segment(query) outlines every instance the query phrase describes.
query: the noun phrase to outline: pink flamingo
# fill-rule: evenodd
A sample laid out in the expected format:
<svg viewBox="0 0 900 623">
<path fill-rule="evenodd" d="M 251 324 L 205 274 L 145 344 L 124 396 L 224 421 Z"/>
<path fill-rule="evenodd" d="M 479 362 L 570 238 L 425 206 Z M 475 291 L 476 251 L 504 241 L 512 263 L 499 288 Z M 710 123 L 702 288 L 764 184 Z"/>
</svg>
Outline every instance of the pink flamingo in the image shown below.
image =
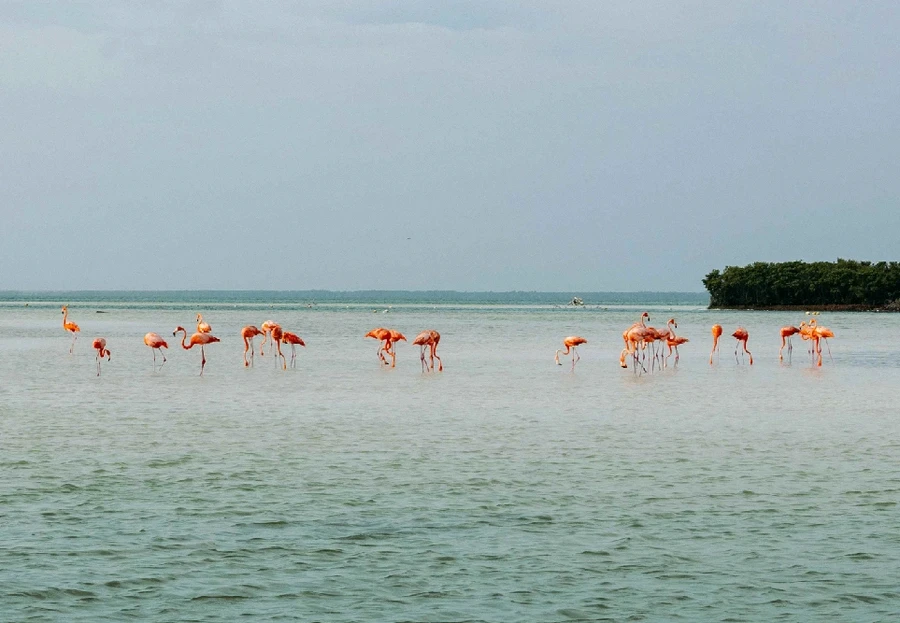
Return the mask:
<svg viewBox="0 0 900 623">
<path fill-rule="evenodd" d="M 92 347 L 97 350 L 96 360 L 97 362 L 97 376 L 100 377 L 100 360 L 105 356 L 109 362 L 111 358 L 110 351 L 106 347 L 106 339 L 101 337 L 93 339 Z"/>
<path fill-rule="evenodd" d="M 270 334 L 273 328 L 278 325 L 274 321 L 270 320 L 265 320 L 260 326 L 261 331 L 264 336 L 260 346 L 260 355 L 264 356 L 263 348 L 267 342 L 270 338 Z"/>
<path fill-rule="evenodd" d="M 785 326 L 780 329 L 781 342 L 781 346 L 779 349 L 779 360 L 783 360 L 783 350 L 786 344 L 788 348 L 789 362 L 792 354 L 792 343 L 791 336 L 800 332 L 800 328 L 793 326 Z"/>
<path fill-rule="evenodd" d="M 717 352 L 718 348 L 718 341 L 720 337 L 723 333 L 723 327 L 718 324 L 714 324 L 712 327 L 713 344 L 711 352 L 709 362 L 711 366 L 713 362 L 713 354 Z"/>
<path fill-rule="evenodd" d="M 626 354 L 632 355 L 633 362 L 636 370 L 638 362 L 638 347 L 645 348 L 648 341 L 655 338 L 655 332 L 649 331 L 644 321 L 650 319 L 649 313 L 645 311 L 642 314 L 639 322 L 635 323 L 622 334 L 625 345 L 620 355 L 620 367 L 627 368 L 625 361 Z M 641 368 L 645 373 L 646 370 L 641 362 Z"/>
<path fill-rule="evenodd" d="M 169 347 L 159 334 L 151 332 L 144 335 L 144 344 L 150 347 L 153 354 L 153 359 L 154 371 L 156 368 L 156 351 L 159 350 L 163 362 L 160 366 L 160 370 L 167 360 L 161 349 Z"/>
<path fill-rule="evenodd" d="M 395 367 L 396 359 L 396 354 L 393 348 L 394 344 L 400 341 L 407 341 L 407 338 L 403 334 L 398 331 L 393 329 L 389 329 L 390 335 L 390 341 L 388 342 L 388 346 L 386 350 L 390 355 L 392 360 L 391 367 Z"/>
<path fill-rule="evenodd" d="M 305 342 L 300 337 L 293 333 L 284 331 L 280 342 L 291 345 L 292 357 L 291 356 L 290 366 L 294 369 L 296 366 L 295 362 L 296 356 L 296 344 L 305 347 Z"/>
<path fill-rule="evenodd" d="M 435 353 L 440 340 L 440 334 L 434 330 L 425 330 L 416 336 L 412 343 L 420 346 L 420 360 L 422 365 L 423 371 L 428 371 L 429 367 L 425 360 L 425 347 L 429 347 L 430 359 L 430 370 L 434 372 L 434 361 L 436 357 L 439 363 L 438 372 L 443 370 L 441 358 Z"/>
<path fill-rule="evenodd" d="M 731 335 L 737 340 L 735 352 L 736 362 L 737 360 L 738 348 L 743 344 L 743 352 L 746 352 L 749 356 L 749 364 L 753 366 L 753 356 L 747 348 L 747 343 L 749 335 L 746 329 L 742 327 L 738 327 Z"/>
<path fill-rule="evenodd" d="M 247 367 L 251 366 L 254 358 L 253 338 L 264 333 L 257 327 L 250 325 L 241 328 L 241 334 L 244 345 L 244 351 L 243 355 L 244 359 L 244 366 Z M 248 362 L 247 354 L 248 350 L 250 353 L 250 358 Z"/>
<path fill-rule="evenodd" d="M 666 339 L 666 343 L 668 347 L 668 354 L 666 357 L 666 363 L 669 356 L 671 356 L 674 348 L 675 356 L 675 364 L 676 366 L 680 358 L 680 355 L 678 351 L 678 346 L 683 344 L 689 342 L 688 338 L 677 336 L 673 329 L 678 329 L 677 324 L 674 317 L 667 322 L 668 331 L 668 336 Z"/>
<path fill-rule="evenodd" d="M 68 306 L 62 306 L 62 313 L 63 317 L 62 322 L 63 329 L 73 334 L 73 339 L 70 348 L 70 354 L 73 354 L 74 345 L 77 338 L 77 333 L 80 332 L 80 327 L 75 323 L 71 321 L 68 321 Z"/>
<path fill-rule="evenodd" d="M 283 335 L 283 330 L 278 324 L 271 328 L 271 337 L 276 350 L 276 364 L 277 362 L 277 357 L 281 357 L 283 365 L 283 370 L 286 370 L 286 359 L 281 350 L 281 346 Z"/>
<path fill-rule="evenodd" d="M 190 338 L 190 343 L 186 344 L 187 331 L 179 325 L 173 333 L 175 337 L 179 331 L 183 333 L 182 344 L 183 349 L 188 350 L 196 345 L 200 345 L 201 349 L 201 368 L 200 375 L 202 376 L 206 362 L 205 355 L 205 345 L 213 343 L 220 342 L 220 339 L 208 333 L 204 333 L 198 332 L 193 334 Z"/>
<path fill-rule="evenodd" d="M 389 349 L 391 338 L 391 330 L 382 327 L 378 327 L 368 332 L 364 337 L 379 340 L 380 343 L 377 355 L 383 364 L 388 365 L 383 353 Z"/>
<path fill-rule="evenodd" d="M 560 353 L 567 356 L 571 350 L 572 359 L 572 370 L 574 370 L 576 361 L 580 360 L 580 357 L 577 353 L 576 347 L 582 344 L 588 343 L 586 339 L 580 336 L 569 336 L 564 338 L 563 343 L 565 350 L 559 349 L 556 350 L 555 361 L 558 365 L 562 365 L 559 359 Z"/>
<path fill-rule="evenodd" d="M 201 333 L 211 333 L 211 326 L 203 320 L 202 315 L 198 312 L 196 322 L 197 320 L 197 331 Z"/>
<path fill-rule="evenodd" d="M 821 348 L 819 344 L 820 339 L 824 341 L 828 350 L 830 358 L 833 364 L 833 359 L 827 339 L 835 337 L 833 331 L 826 327 L 818 325 L 816 318 L 809 321 L 814 333 L 816 353 L 818 353 L 817 366 L 822 367 L 822 357 Z"/>
</svg>

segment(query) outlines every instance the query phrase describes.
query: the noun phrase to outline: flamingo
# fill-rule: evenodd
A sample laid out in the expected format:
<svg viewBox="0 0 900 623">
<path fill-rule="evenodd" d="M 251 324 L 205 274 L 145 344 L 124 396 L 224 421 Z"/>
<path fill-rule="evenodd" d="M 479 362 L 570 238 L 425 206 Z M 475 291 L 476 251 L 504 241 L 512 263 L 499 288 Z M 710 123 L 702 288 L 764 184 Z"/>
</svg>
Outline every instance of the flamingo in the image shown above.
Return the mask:
<svg viewBox="0 0 900 623">
<path fill-rule="evenodd" d="M 300 337 L 293 333 L 284 331 L 280 342 L 291 345 L 292 355 L 290 364 L 293 369 L 297 366 L 295 364 L 296 354 L 295 346 L 298 345 L 305 347 L 305 342 Z"/>
<path fill-rule="evenodd" d="M 718 324 L 714 324 L 711 330 L 713 338 L 713 344 L 711 352 L 709 362 L 711 366 L 713 362 L 713 355 L 718 349 L 718 338 L 722 335 L 723 331 L 723 327 Z"/>
<path fill-rule="evenodd" d="M 254 355 L 253 341 L 254 337 L 264 333 L 260 329 L 251 325 L 241 328 L 241 334 L 244 344 L 244 366 L 249 367 L 252 363 Z M 249 349 L 250 355 L 250 359 L 248 362 L 247 353 Z"/>
<path fill-rule="evenodd" d="M 392 360 L 391 367 L 395 367 L 396 359 L 396 355 L 392 345 L 400 341 L 407 341 L 407 338 L 401 333 L 393 329 L 389 329 L 390 335 L 390 339 L 387 345 L 386 351 L 390 354 Z"/>
<path fill-rule="evenodd" d="M 422 365 L 423 371 L 428 371 L 429 367 L 425 361 L 425 346 L 429 347 L 430 359 L 430 370 L 434 371 L 434 359 L 437 358 L 439 363 L 438 371 L 442 371 L 443 368 L 441 358 L 435 353 L 440 340 L 440 334 L 434 330 L 425 330 L 416 336 L 412 343 L 420 346 L 420 360 Z"/>
<path fill-rule="evenodd" d="M 197 315 L 197 331 L 201 333 L 211 333 L 211 326 L 207 323 L 203 321 L 202 315 L 199 312 Z"/>
<path fill-rule="evenodd" d="M 580 336 L 569 336 L 564 338 L 563 343 L 565 350 L 559 349 L 556 350 L 555 361 L 558 365 L 562 365 L 559 359 L 560 353 L 567 355 L 571 352 L 572 356 L 572 369 L 573 371 L 577 360 L 580 360 L 580 356 L 577 354 L 576 347 L 579 345 L 587 343 L 586 339 Z"/>
<path fill-rule="evenodd" d="M 270 334 L 273 328 L 278 325 L 274 321 L 270 320 L 265 320 L 260 326 L 263 336 L 264 334 L 263 340 L 260 346 L 260 355 L 264 356 L 263 348 L 269 339 L 270 338 Z"/>
<path fill-rule="evenodd" d="M 80 332 L 80 327 L 75 323 L 68 320 L 68 306 L 62 306 L 62 312 L 63 316 L 62 325 L 64 329 L 73 334 L 73 340 L 69 350 L 70 354 L 73 354 L 74 345 L 77 338 L 77 333 Z"/>
<path fill-rule="evenodd" d="M 677 329 L 677 324 L 674 317 L 667 322 L 668 334 L 666 341 L 669 351 L 666 357 L 666 361 L 671 355 L 674 347 L 675 357 L 675 364 L 676 366 L 680 358 L 680 355 L 678 351 L 678 346 L 685 343 L 689 342 L 688 338 L 677 336 L 672 328 Z"/>
<path fill-rule="evenodd" d="M 368 332 L 364 337 L 367 338 L 373 338 L 384 343 L 379 345 L 377 355 L 383 364 L 388 364 L 383 354 L 389 347 L 391 339 L 391 334 L 390 330 L 382 327 L 378 327 Z"/>
<path fill-rule="evenodd" d="M 271 337 L 276 348 L 276 352 L 277 356 L 282 358 L 283 370 L 286 370 L 286 361 L 281 349 L 281 344 L 283 336 L 283 330 L 278 324 L 271 328 Z M 276 365 L 277 363 L 277 357 L 276 359 Z"/>
<path fill-rule="evenodd" d="M 833 360 L 827 338 L 831 337 L 835 337 L 833 331 L 826 327 L 817 325 L 817 320 L 814 318 L 810 320 L 810 325 L 813 329 L 815 337 L 816 351 L 818 355 L 817 366 L 822 366 L 822 361 L 821 348 L 818 343 L 820 339 L 824 341 L 828 350 L 830 358 L 833 364 Z"/>
<path fill-rule="evenodd" d="M 105 356 L 109 362 L 111 358 L 110 351 L 106 347 L 106 339 L 101 337 L 93 339 L 92 348 L 97 350 L 96 360 L 97 362 L 97 376 L 100 377 L 100 360 Z"/>
<path fill-rule="evenodd" d="M 804 341 L 811 341 L 812 344 L 808 353 L 813 360 L 816 353 L 819 349 L 818 341 L 819 339 L 816 333 L 816 323 L 814 318 L 810 323 L 801 322 L 799 326 L 799 334 Z"/>
<path fill-rule="evenodd" d="M 747 343 L 749 335 L 746 329 L 742 327 L 738 327 L 731 335 L 737 340 L 735 352 L 736 362 L 737 359 L 738 348 L 743 344 L 743 349 L 749 356 L 749 361 L 750 365 L 753 365 L 753 360 L 752 355 L 747 348 Z"/>
<path fill-rule="evenodd" d="M 144 344 L 150 347 L 153 354 L 153 359 L 154 369 L 156 369 L 156 351 L 159 350 L 162 357 L 163 362 L 160 366 L 160 370 L 166 361 L 165 355 L 162 352 L 161 348 L 168 348 L 167 344 L 159 334 L 151 332 L 144 335 Z"/>
<path fill-rule="evenodd" d="M 662 345 L 660 345 L 659 351 L 657 351 L 656 342 L 666 342 L 672 333 L 669 325 L 672 321 L 671 319 L 664 330 L 658 329 L 651 327 L 646 328 L 645 346 L 650 346 L 653 356 L 653 360 L 651 363 L 651 372 L 653 368 L 653 365 L 657 363 L 662 355 Z M 666 364 L 663 359 L 663 364 Z"/>
<path fill-rule="evenodd" d="M 797 327 L 788 325 L 790 326 L 785 326 L 780 329 L 781 342 L 781 346 L 779 350 L 779 360 L 783 360 L 783 350 L 786 344 L 788 346 L 789 360 L 790 362 L 792 351 L 792 345 L 791 336 L 795 334 L 800 333 L 800 329 Z"/>
<path fill-rule="evenodd" d="M 205 345 L 213 343 L 220 342 L 220 339 L 208 333 L 204 333 L 198 332 L 193 334 L 190 338 L 190 343 L 186 344 L 187 332 L 183 327 L 179 326 L 172 332 L 175 337 L 179 331 L 183 333 L 182 344 L 183 349 L 188 350 L 197 345 L 201 345 L 201 368 L 200 375 L 202 376 L 206 361 L 205 356 Z"/>
<path fill-rule="evenodd" d="M 636 368 L 638 361 L 637 350 L 639 345 L 645 345 L 651 336 L 655 337 L 655 333 L 650 332 L 644 321 L 650 319 L 649 313 L 645 311 L 641 316 L 639 322 L 634 323 L 630 328 L 625 331 L 622 335 L 625 346 L 620 355 L 620 367 L 627 368 L 625 361 L 626 354 L 631 354 Z M 642 370 L 647 371 L 641 363 Z"/>
</svg>

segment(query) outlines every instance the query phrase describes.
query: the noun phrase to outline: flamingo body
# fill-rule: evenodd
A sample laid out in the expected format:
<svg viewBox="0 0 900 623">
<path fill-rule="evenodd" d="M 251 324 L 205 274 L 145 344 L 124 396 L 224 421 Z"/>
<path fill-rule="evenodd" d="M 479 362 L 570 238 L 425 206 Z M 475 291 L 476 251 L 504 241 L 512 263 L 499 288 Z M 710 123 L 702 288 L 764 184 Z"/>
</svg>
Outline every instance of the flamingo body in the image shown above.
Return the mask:
<svg viewBox="0 0 900 623">
<path fill-rule="evenodd" d="M 197 315 L 197 331 L 201 333 L 211 333 L 211 326 L 203 320 L 202 316 L 199 312 Z"/>
<path fill-rule="evenodd" d="M 580 356 L 577 353 L 576 347 L 582 344 L 588 343 L 586 339 L 580 336 L 568 336 L 563 339 L 564 352 L 562 349 L 557 349 L 555 356 L 555 361 L 558 365 L 562 365 L 559 359 L 560 353 L 567 355 L 571 352 L 572 356 L 572 367 L 573 371 L 577 360 L 580 360 Z"/>
<path fill-rule="evenodd" d="M 251 364 L 254 356 L 253 340 L 255 336 L 263 334 L 263 331 L 256 327 L 251 325 L 241 328 L 241 334 L 244 345 L 244 366 L 248 368 Z M 247 354 L 248 350 L 250 353 L 250 358 L 248 362 Z"/>
<path fill-rule="evenodd" d="M 144 344 L 151 348 L 153 356 L 154 368 L 155 370 L 156 358 L 156 352 L 158 349 L 162 358 L 163 362 L 160 366 L 160 368 L 165 364 L 166 358 L 161 349 L 164 348 L 169 348 L 167 343 L 158 333 L 150 332 L 144 335 Z"/>
<path fill-rule="evenodd" d="M 187 337 L 187 331 L 179 325 L 173 333 L 175 337 L 179 331 L 183 333 L 182 344 L 183 349 L 188 350 L 197 345 L 201 346 L 201 368 L 200 375 L 202 376 L 205 366 L 206 361 L 205 356 L 205 345 L 220 342 L 219 338 L 214 336 L 209 333 L 204 333 L 198 332 L 191 335 L 189 344 L 186 343 Z"/>
<path fill-rule="evenodd" d="M 743 352 L 747 353 L 749 357 L 749 364 L 753 366 L 753 356 L 747 348 L 747 343 L 749 336 L 748 332 L 744 327 L 739 327 L 731 334 L 737 341 L 735 352 L 736 362 L 737 360 L 737 354 L 741 344 L 743 347 Z"/>
<path fill-rule="evenodd" d="M 105 338 L 100 337 L 93 339 L 92 348 L 97 350 L 96 360 L 97 362 L 97 376 L 100 376 L 100 362 L 103 357 L 107 357 L 108 362 L 111 358 L 110 352 L 106 347 L 107 342 Z"/>
<path fill-rule="evenodd" d="M 297 335 L 291 332 L 284 331 L 280 341 L 286 344 L 290 344 L 291 346 L 292 355 L 290 365 L 292 367 L 296 367 L 296 346 L 299 345 L 305 347 L 306 345 L 304 341 Z"/>
<path fill-rule="evenodd" d="M 436 352 L 441 336 L 436 330 L 425 330 L 418 334 L 414 339 L 412 343 L 420 346 L 420 359 L 423 371 L 434 370 L 434 361 L 436 357 L 439 364 L 438 372 L 443 370 L 442 361 Z M 430 360 L 430 367 L 425 360 L 425 349 L 427 346 L 429 350 Z"/>
<path fill-rule="evenodd" d="M 62 306 L 62 312 L 63 316 L 62 323 L 64 330 L 72 334 L 73 338 L 70 348 L 70 354 L 73 354 L 74 345 L 77 338 L 77 333 L 80 332 L 80 327 L 75 323 L 68 320 L 68 306 Z"/>
</svg>

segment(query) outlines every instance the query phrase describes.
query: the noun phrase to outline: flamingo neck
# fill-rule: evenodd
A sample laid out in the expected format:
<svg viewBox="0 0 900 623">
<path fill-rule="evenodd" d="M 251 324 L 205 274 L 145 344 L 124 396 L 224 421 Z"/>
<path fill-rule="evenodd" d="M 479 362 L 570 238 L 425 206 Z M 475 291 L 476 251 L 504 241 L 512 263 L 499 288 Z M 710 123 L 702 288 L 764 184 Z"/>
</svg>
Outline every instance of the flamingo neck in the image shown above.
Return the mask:
<svg viewBox="0 0 900 623">
<path fill-rule="evenodd" d="M 182 329 L 182 331 L 183 335 L 181 344 L 183 348 L 183 349 L 187 350 L 192 348 L 193 344 L 187 345 L 186 344 L 187 333 L 186 330 Z"/>
</svg>

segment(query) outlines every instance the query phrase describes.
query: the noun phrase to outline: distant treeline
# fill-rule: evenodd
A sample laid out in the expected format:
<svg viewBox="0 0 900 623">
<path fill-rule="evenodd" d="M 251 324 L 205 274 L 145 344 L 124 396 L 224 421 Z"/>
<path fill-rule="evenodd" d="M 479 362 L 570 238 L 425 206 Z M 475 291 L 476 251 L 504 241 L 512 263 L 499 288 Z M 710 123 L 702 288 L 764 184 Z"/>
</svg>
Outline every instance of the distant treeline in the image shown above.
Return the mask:
<svg viewBox="0 0 900 623">
<path fill-rule="evenodd" d="M 871 262 L 839 259 L 835 262 L 816 262 L 808 263 L 801 261 L 775 263 L 757 262 L 743 267 L 729 266 L 722 271 L 713 270 L 702 280 L 710 296 L 709 308 L 764 308 L 815 307 L 838 309 L 900 309 L 900 262 Z"/>
</svg>

